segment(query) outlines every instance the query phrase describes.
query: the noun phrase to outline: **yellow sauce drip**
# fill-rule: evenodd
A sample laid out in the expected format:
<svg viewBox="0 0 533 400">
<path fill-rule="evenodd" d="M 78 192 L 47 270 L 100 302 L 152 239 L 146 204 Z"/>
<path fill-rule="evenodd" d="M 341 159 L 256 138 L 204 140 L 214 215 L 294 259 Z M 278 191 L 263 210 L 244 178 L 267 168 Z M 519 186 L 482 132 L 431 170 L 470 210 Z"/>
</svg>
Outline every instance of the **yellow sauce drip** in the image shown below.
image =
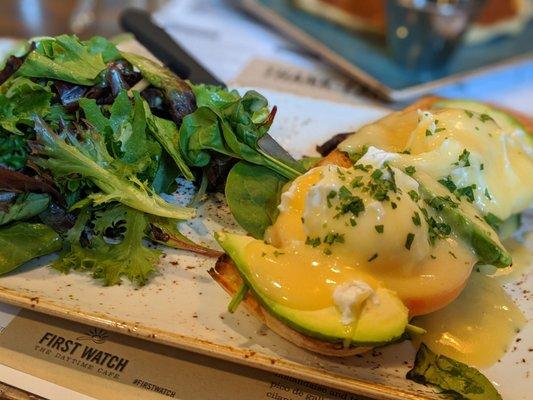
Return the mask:
<svg viewBox="0 0 533 400">
<path fill-rule="evenodd" d="M 416 346 L 423 342 L 429 345 L 433 351 L 474 366 L 480 367 L 489 366 L 501 358 L 518 331 L 525 325 L 526 319 L 507 293 L 503 290 L 498 280 L 478 273 L 473 273 L 466 288 L 456 300 L 445 308 L 431 314 L 415 318 L 412 323 L 427 330 L 427 333 L 412 340 Z"/>
<path fill-rule="evenodd" d="M 378 281 L 337 257 L 324 255 L 322 251 L 303 244 L 289 249 L 285 248 L 273 251 L 271 247 L 259 241 L 254 241 L 247 246 L 246 251 L 250 258 L 250 263 L 254 266 L 252 279 L 261 286 L 267 296 L 278 303 L 295 309 L 310 310 L 325 308 L 333 305 L 333 292 L 338 285 L 352 280 L 362 280 L 374 288 L 378 287 Z"/>
</svg>

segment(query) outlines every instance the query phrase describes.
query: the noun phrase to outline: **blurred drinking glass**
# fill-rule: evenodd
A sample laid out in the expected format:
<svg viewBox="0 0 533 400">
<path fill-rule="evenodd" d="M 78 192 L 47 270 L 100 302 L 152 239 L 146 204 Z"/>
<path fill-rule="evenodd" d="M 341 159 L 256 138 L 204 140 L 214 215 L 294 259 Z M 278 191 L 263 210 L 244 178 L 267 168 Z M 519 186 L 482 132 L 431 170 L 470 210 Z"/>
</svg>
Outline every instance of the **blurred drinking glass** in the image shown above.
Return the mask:
<svg viewBox="0 0 533 400">
<path fill-rule="evenodd" d="M 424 72 L 439 71 L 445 67 L 460 42 L 463 35 L 486 0 L 387 0 L 387 39 L 389 50 L 397 63 L 410 70 Z"/>
</svg>

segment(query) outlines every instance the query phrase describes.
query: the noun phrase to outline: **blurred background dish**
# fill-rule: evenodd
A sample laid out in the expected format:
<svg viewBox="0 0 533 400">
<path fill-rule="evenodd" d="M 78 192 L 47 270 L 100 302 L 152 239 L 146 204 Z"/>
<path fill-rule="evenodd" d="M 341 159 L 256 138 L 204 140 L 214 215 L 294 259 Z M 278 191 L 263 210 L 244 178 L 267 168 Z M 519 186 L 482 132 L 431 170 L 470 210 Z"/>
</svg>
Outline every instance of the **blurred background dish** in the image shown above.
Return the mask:
<svg viewBox="0 0 533 400">
<path fill-rule="evenodd" d="M 385 5 L 383 1 L 373 1 L 331 0 L 293 0 L 295 6 L 307 12 L 329 20 L 346 28 L 360 32 L 369 32 L 384 35 L 386 31 L 386 18 Z M 514 35 L 520 33 L 531 17 L 531 0 L 486 0 L 473 21 L 465 37 L 466 43 L 485 41 L 503 34 Z M 424 1 L 412 2 L 415 3 L 424 3 Z"/>
<path fill-rule="evenodd" d="M 532 0 L 487 0 L 479 11 L 474 7 L 467 14 L 466 18 L 456 31 L 452 46 L 444 41 L 442 53 L 449 56 L 429 51 L 422 55 L 430 58 L 418 60 L 411 66 L 417 67 L 420 62 L 425 68 L 406 68 L 410 60 L 394 59 L 386 42 L 387 21 L 385 0 L 369 2 L 342 0 L 240 0 L 243 7 L 340 69 L 386 99 L 396 101 L 409 99 L 432 91 L 437 88 L 495 68 L 512 65 L 531 57 L 533 50 L 533 23 L 531 19 Z M 410 4 L 412 8 L 423 8 L 429 5 L 450 9 L 450 5 L 466 3 L 466 0 L 391 0 L 399 5 Z M 400 36 L 405 35 L 400 22 L 395 20 L 400 15 L 396 13 L 389 20 L 394 33 L 400 27 Z M 417 45 L 424 37 L 423 27 L 415 24 Z M 407 22 L 415 14 L 411 12 L 404 14 Z M 455 42 L 461 38 L 465 27 L 464 40 L 455 47 Z M 434 28 L 435 24 L 431 21 L 425 25 Z M 465 26 L 476 15 L 473 23 Z M 453 23 L 457 24 L 457 18 L 452 18 Z M 402 47 L 396 53 L 402 55 Z"/>
<path fill-rule="evenodd" d="M 386 35 L 388 50 L 394 61 L 401 66 L 412 71 L 425 71 L 429 73 L 446 68 L 448 63 L 455 52 L 465 33 L 485 4 L 485 0 L 386 0 Z"/>
</svg>

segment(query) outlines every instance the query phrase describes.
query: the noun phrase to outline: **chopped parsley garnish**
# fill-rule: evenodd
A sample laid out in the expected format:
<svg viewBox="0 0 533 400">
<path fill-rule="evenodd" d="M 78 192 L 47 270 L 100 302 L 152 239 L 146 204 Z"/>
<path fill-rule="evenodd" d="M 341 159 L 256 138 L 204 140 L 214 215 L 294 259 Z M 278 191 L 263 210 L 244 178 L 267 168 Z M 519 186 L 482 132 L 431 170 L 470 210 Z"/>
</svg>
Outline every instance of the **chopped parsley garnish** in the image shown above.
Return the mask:
<svg viewBox="0 0 533 400">
<path fill-rule="evenodd" d="M 415 172 L 416 174 L 416 168 L 413 166 L 409 166 L 405 168 L 405 173 L 410 176 L 412 176 Z"/>
<path fill-rule="evenodd" d="M 455 184 L 452 180 L 451 176 L 448 175 L 448 176 L 437 181 L 440 183 L 444 186 L 452 193 L 454 193 L 457 188 L 457 187 Z"/>
<path fill-rule="evenodd" d="M 387 179 L 383 178 L 383 170 L 378 170 L 374 171 L 371 175 L 371 180 L 363 189 L 363 191 L 368 191 L 372 198 L 379 201 L 384 201 L 390 199 L 388 193 L 390 192 L 388 191 L 397 192 L 397 187 L 396 187 L 394 171 L 387 165 L 386 167 L 389 173 L 390 177 Z"/>
<path fill-rule="evenodd" d="M 328 193 L 327 198 L 327 204 L 328 208 L 330 208 L 332 207 L 331 200 L 335 198 L 337 196 L 337 192 L 334 190 L 332 190 Z"/>
<path fill-rule="evenodd" d="M 310 238 L 312 237 L 307 237 L 306 240 L 305 244 L 307 245 L 311 245 L 313 247 L 317 247 L 321 244 L 321 240 L 320 237 Z"/>
<path fill-rule="evenodd" d="M 332 253 L 331 249 L 329 248 L 325 248 L 323 252 L 325 255 L 331 255 Z"/>
<path fill-rule="evenodd" d="M 487 199 L 492 200 L 492 199 L 488 190 L 488 188 L 486 188 L 484 194 L 487 198 Z"/>
<path fill-rule="evenodd" d="M 484 164 L 482 164 L 484 163 L 480 164 L 480 169 L 481 171 L 484 170 Z"/>
<path fill-rule="evenodd" d="M 337 173 L 340 180 L 345 181 L 346 179 L 346 175 L 338 166 L 337 169 Z"/>
<path fill-rule="evenodd" d="M 391 201 L 391 205 L 392 209 L 396 209 L 397 208 L 397 204 L 396 203 Z"/>
<path fill-rule="evenodd" d="M 408 250 L 410 250 L 412 244 L 415 236 L 416 235 L 412 233 L 408 233 L 406 238 L 405 247 Z"/>
<path fill-rule="evenodd" d="M 343 201 L 337 208 L 339 211 L 335 218 L 337 218 L 342 215 L 344 215 L 348 213 L 352 213 L 355 217 L 358 217 L 360 213 L 365 211 L 365 207 L 363 201 L 360 197 L 351 195 L 351 196 Z"/>
<path fill-rule="evenodd" d="M 454 163 L 454 165 L 468 167 L 470 166 L 470 162 L 469 159 L 470 153 L 468 150 L 464 149 L 463 148 L 463 152 L 460 155 L 457 162 Z"/>
<path fill-rule="evenodd" d="M 277 257 L 281 255 L 284 255 L 285 253 L 277 251 L 276 249 L 273 253 L 274 256 Z"/>
<path fill-rule="evenodd" d="M 368 259 L 368 262 L 372 262 L 374 260 L 378 257 L 378 253 L 376 253 Z"/>
<path fill-rule="evenodd" d="M 412 220 L 415 226 L 420 226 L 421 224 L 421 219 L 419 213 L 415 211 L 413 217 L 412 215 Z"/>
<path fill-rule="evenodd" d="M 405 149 L 405 150 L 400 153 L 402 154 L 411 154 L 411 150 L 409 149 Z"/>
<path fill-rule="evenodd" d="M 480 119 L 484 124 L 487 121 L 494 121 L 492 117 L 487 114 L 484 113 L 480 115 Z"/>
<path fill-rule="evenodd" d="M 456 195 L 457 193 L 458 197 L 465 196 L 468 201 L 472 203 L 475 200 L 474 191 L 477 187 L 476 183 L 465 187 L 459 188 L 456 191 Z"/>
<path fill-rule="evenodd" d="M 416 192 L 415 190 L 411 190 L 407 193 L 414 202 L 418 202 L 419 198 L 420 198 L 418 192 Z"/>
<path fill-rule="evenodd" d="M 446 130 L 446 128 L 442 127 L 440 128 L 435 129 L 435 133 L 438 133 L 442 131 Z"/>
<path fill-rule="evenodd" d="M 370 165 L 356 164 L 355 166 L 354 164 L 354 169 L 359 170 L 366 172 L 370 171 L 372 168 L 372 166 Z"/>
<path fill-rule="evenodd" d="M 457 259 L 457 256 L 451 251 L 449 251 L 449 253 L 453 258 Z"/>
<path fill-rule="evenodd" d="M 350 191 L 346 186 L 342 186 L 339 190 L 338 194 L 341 201 L 342 200 L 347 199 L 351 197 L 352 195 L 352 193 Z"/>
<path fill-rule="evenodd" d="M 375 230 L 379 233 L 383 233 L 384 231 L 384 225 L 375 225 Z"/>
<path fill-rule="evenodd" d="M 379 169 L 377 169 L 371 174 L 371 178 L 375 180 L 380 179 L 383 175 L 383 171 Z"/>
<path fill-rule="evenodd" d="M 324 237 L 323 242 L 327 244 L 331 245 L 335 243 L 344 243 L 344 234 L 342 234 L 330 232 Z"/>
<path fill-rule="evenodd" d="M 362 187 L 364 185 L 362 181 L 363 177 L 361 176 L 357 176 L 352 180 L 351 185 L 354 188 Z"/>
<path fill-rule="evenodd" d="M 433 255 L 430 255 L 430 256 L 432 259 L 436 259 L 437 257 Z"/>
<path fill-rule="evenodd" d="M 451 234 L 451 228 L 448 224 L 441 222 L 437 222 L 433 217 L 429 216 L 427 210 L 421 209 L 423 213 L 428 226 L 428 240 L 431 245 L 434 245 L 436 239 L 443 239 L 447 237 Z"/>
<path fill-rule="evenodd" d="M 431 136 L 434 134 L 430 131 L 432 130 L 426 129 L 425 134 L 426 138 L 427 136 Z"/>
<path fill-rule="evenodd" d="M 464 110 L 464 111 L 469 118 L 472 118 L 473 116 L 473 112 L 472 112 L 468 110 Z"/>
<path fill-rule="evenodd" d="M 354 227 L 358 224 L 357 223 L 354 217 L 350 217 L 350 223 L 352 227 Z"/>
</svg>

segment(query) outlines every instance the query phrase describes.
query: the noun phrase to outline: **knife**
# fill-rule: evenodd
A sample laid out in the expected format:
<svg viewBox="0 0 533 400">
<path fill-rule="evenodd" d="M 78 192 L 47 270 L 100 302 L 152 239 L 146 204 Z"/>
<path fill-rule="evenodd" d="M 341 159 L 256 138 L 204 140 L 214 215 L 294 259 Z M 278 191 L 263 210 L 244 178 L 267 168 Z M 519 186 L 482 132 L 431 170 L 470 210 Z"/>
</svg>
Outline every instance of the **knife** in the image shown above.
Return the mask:
<svg viewBox="0 0 533 400">
<path fill-rule="evenodd" d="M 123 11 L 119 19 L 121 27 L 126 31 L 132 33 L 137 40 L 151 52 L 164 64 L 181 78 L 189 80 L 194 83 L 201 83 L 220 86 L 227 86 L 225 84 L 208 71 L 184 49 L 170 37 L 168 33 L 156 24 L 153 21 L 149 13 L 140 9 L 132 8 L 128 8 Z M 301 171 L 301 167 L 293 157 L 268 134 L 265 134 L 258 142 L 259 146 L 265 151 L 294 168 Z"/>
</svg>

